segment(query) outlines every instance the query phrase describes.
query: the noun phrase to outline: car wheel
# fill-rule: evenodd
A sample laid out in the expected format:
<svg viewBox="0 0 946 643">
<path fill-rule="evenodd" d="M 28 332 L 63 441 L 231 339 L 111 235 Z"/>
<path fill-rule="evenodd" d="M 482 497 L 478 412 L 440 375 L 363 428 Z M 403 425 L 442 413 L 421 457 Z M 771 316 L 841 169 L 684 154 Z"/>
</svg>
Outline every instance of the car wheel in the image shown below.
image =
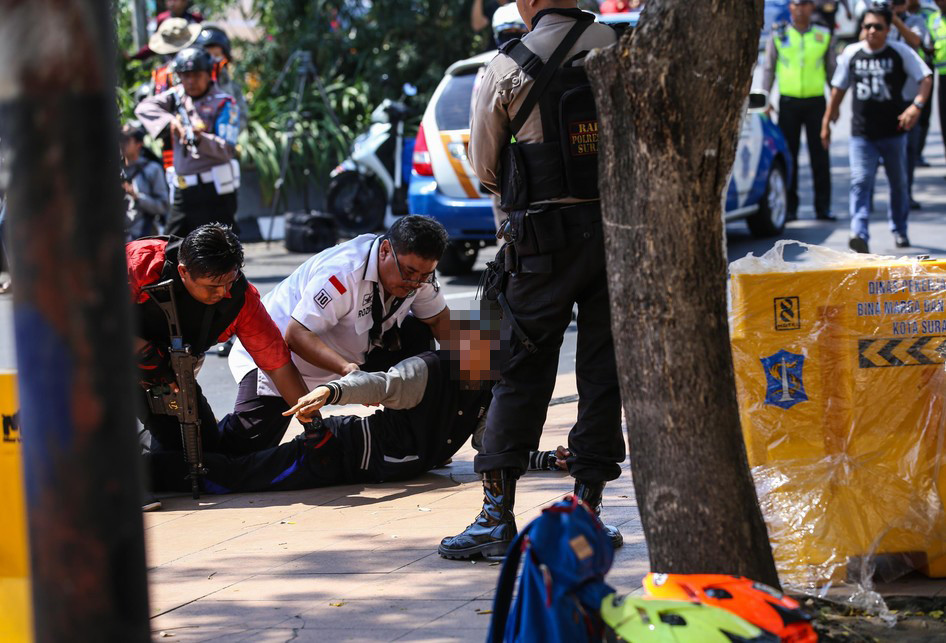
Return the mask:
<svg viewBox="0 0 946 643">
<path fill-rule="evenodd" d="M 438 272 L 444 276 L 458 276 L 469 274 L 472 270 L 477 258 L 478 252 L 477 248 L 461 242 L 456 242 L 448 244 L 440 261 L 437 267 Z"/>
<path fill-rule="evenodd" d="M 787 218 L 787 185 L 784 166 L 780 160 L 776 160 L 771 167 L 766 183 L 766 188 L 759 205 L 758 211 L 746 220 L 751 233 L 757 237 L 767 237 L 781 234 L 784 229 Z"/>
<path fill-rule="evenodd" d="M 341 232 L 346 235 L 354 236 L 375 231 L 382 227 L 387 205 L 387 197 L 384 187 L 376 177 L 366 175 L 353 171 L 347 171 L 338 175 L 331 180 L 326 192 L 326 211 L 335 217 Z"/>
</svg>

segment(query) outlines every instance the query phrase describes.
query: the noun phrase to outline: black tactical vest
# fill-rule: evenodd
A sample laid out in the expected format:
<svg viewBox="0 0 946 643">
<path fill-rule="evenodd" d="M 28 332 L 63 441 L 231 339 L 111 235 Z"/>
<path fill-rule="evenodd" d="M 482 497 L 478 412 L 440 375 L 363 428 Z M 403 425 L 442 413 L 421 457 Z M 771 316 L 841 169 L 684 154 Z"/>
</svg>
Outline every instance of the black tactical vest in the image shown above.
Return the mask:
<svg viewBox="0 0 946 643">
<path fill-rule="evenodd" d="M 565 57 L 583 32 L 593 21 L 593 16 L 582 12 L 573 26 L 546 63 L 518 39 L 504 44 L 500 51 L 514 60 L 533 81 L 530 91 L 511 125 L 513 136 L 517 134 L 535 107 L 539 107 L 544 139 L 541 143 L 510 143 L 501 155 L 501 206 L 506 210 L 522 210 L 537 202 L 567 198 L 598 199 L 598 121 L 593 92 L 583 66 L 576 64 L 588 53 L 584 50 L 565 62 Z"/>
<path fill-rule="evenodd" d="M 202 304 L 189 295 L 178 272 L 178 255 L 182 239 L 175 237 L 151 237 L 168 241 L 165 251 L 165 262 L 160 276 L 156 283 L 172 279 L 177 312 L 184 342 L 190 345 L 194 354 L 200 355 L 217 343 L 217 338 L 235 321 L 243 307 L 248 283 L 242 272 L 230 290 L 230 296 L 213 305 Z M 150 298 L 135 306 L 138 319 L 138 337 L 167 347 L 170 340 L 167 319 L 157 304 Z"/>
</svg>

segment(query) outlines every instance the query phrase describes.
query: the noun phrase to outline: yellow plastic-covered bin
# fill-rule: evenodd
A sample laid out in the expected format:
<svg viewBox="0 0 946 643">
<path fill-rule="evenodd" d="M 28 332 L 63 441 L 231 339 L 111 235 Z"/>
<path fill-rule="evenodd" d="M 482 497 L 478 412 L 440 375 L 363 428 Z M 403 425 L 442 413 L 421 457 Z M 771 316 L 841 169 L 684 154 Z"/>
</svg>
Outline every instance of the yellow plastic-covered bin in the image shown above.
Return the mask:
<svg viewBox="0 0 946 643">
<path fill-rule="evenodd" d="M 31 608 L 26 518 L 21 461 L 16 378 L 15 373 L 0 371 L 0 419 L 2 426 L 0 437 L 0 641 L 32 641 Z"/>
<path fill-rule="evenodd" d="M 740 414 L 749 459 L 780 574 L 784 584 L 807 591 L 853 575 L 855 581 L 867 581 L 876 554 L 901 554 L 929 576 L 946 577 L 946 536 L 943 403 L 946 392 L 946 261 L 910 260 L 841 253 L 807 245 L 806 262 L 784 262 L 784 241 L 762 257 L 748 257 L 731 264 L 731 332 Z"/>
</svg>

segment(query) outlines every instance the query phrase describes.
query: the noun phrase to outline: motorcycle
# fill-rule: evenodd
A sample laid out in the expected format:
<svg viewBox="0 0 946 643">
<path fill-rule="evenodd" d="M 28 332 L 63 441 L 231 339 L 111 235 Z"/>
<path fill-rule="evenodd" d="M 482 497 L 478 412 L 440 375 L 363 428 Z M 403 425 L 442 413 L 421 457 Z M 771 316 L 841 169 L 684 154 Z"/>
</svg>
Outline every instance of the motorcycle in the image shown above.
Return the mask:
<svg viewBox="0 0 946 643">
<path fill-rule="evenodd" d="M 417 95 L 417 88 L 407 82 L 402 88 L 403 94 L 399 100 L 386 99 L 371 113 L 371 126 L 353 141 L 351 155 L 332 171 L 326 194 L 326 211 L 335 217 L 342 232 L 352 236 L 378 230 L 394 217 L 408 213 L 407 190 L 409 181 L 414 138 L 404 138 L 404 123 L 415 111 L 405 103 L 406 98 Z"/>
</svg>

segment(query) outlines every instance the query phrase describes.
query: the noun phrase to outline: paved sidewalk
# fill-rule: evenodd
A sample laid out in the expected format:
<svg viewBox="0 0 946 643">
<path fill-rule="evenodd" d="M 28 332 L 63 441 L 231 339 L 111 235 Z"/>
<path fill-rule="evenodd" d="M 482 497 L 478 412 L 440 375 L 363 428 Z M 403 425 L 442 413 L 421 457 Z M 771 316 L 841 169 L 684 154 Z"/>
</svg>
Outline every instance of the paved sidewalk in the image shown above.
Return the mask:
<svg viewBox="0 0 946 643">
<path fill-rule="evenodd" d="M 355 485 L 291 492 L 206 496 L 195 502 L 189 497 L 165 498 L 163 511 L 145 514 L 153 637 L 192 641 L 338 641 L 342 640 L 485 641 L 499 565 L 481 561 L 475 563 L 443 560 L 435 552 L 440 539 L 463 529 L 473 519 L 481 503 L 481 487 L 472 467 L 473 450 L 468 445 L 454 457 L 453 464 L 410 482 L 367 486 Z M 626 462 L 622 478 L 606 487 L 604 517 L 611 523 L 621 525 L 626 545 L 617 551 L 609 581 L 624 592 L 636 589 L 648 568 L 647 554 Z M 516 510 L 520 527 L 538 515 L 540 509 L 571 491 L 572 480 L 563 473 L 529 473 L 519 481 Z M 577 413 L 576 402 L 552 405 L 542 441 L 543 450 L 563 443 Z M 560 378 L 557 397 L 574 393 L 574 388 L 573 377 Z"/>
</svg>

